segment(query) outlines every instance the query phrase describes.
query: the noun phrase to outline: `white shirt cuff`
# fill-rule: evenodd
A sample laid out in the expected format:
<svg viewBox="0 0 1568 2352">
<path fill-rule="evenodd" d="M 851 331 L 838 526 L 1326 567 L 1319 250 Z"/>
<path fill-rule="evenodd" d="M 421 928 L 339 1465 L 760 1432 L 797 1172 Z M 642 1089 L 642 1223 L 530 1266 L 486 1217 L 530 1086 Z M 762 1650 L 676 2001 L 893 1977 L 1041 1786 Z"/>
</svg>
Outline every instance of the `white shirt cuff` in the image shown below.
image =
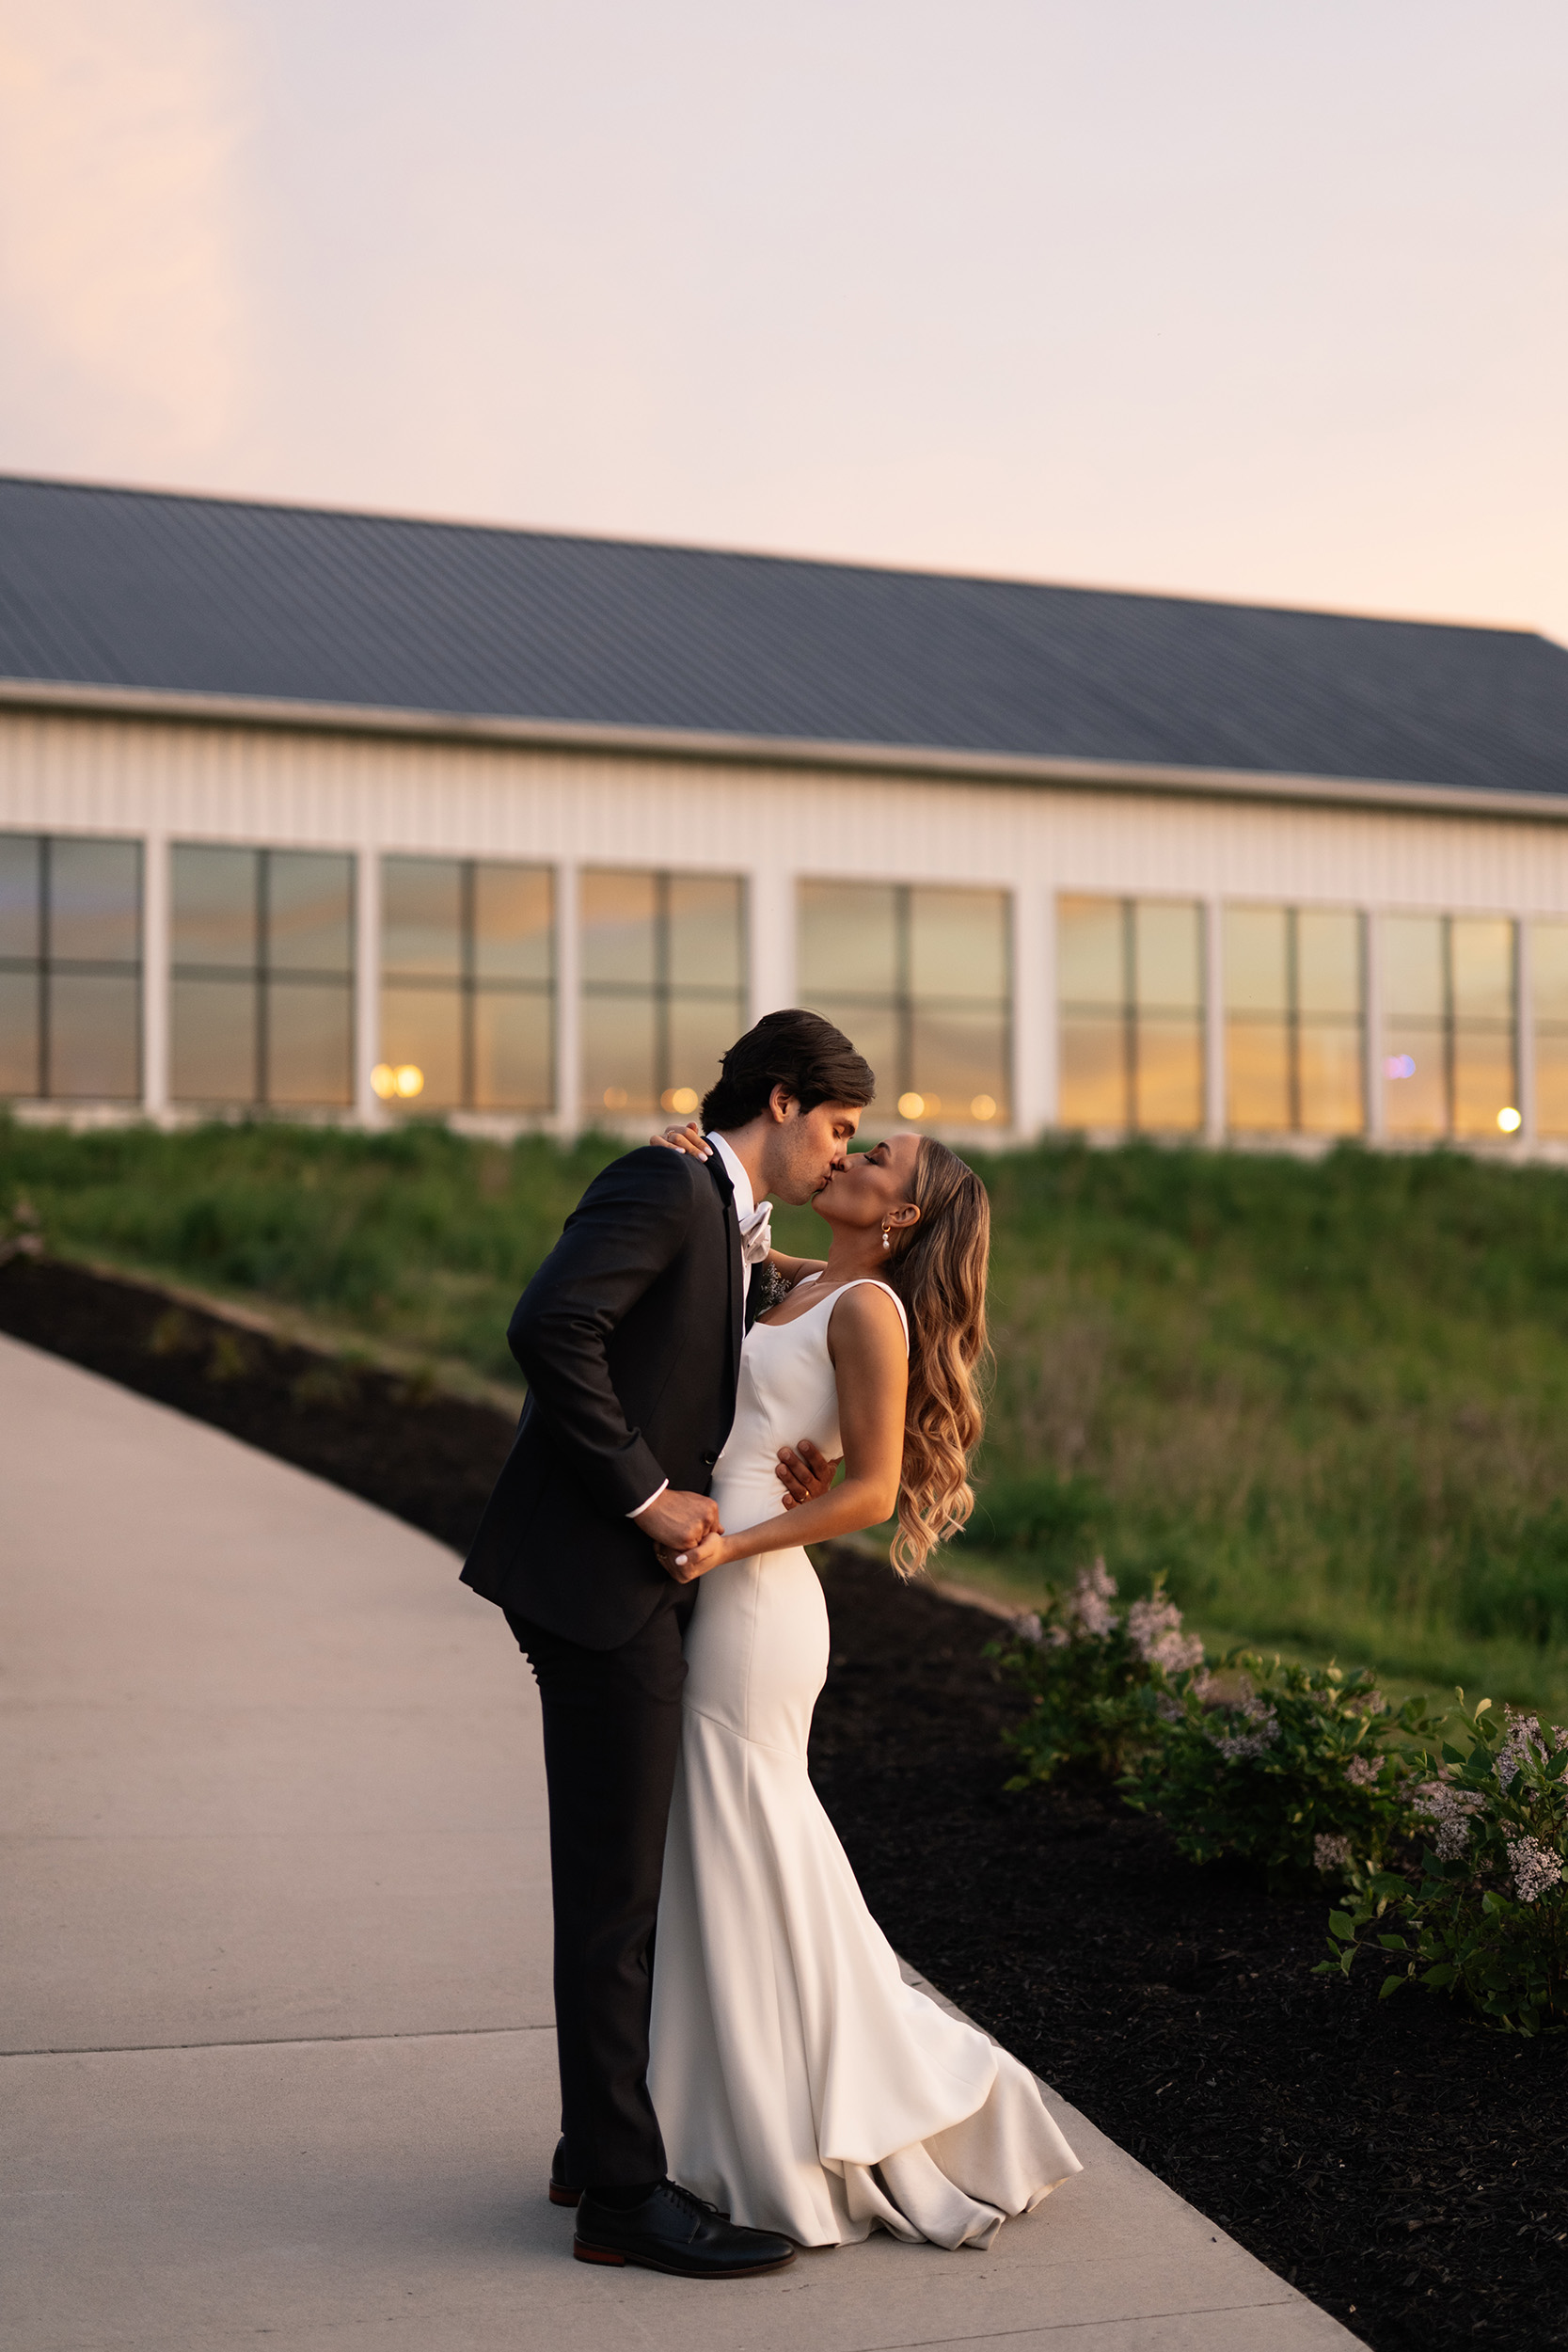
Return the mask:
<svg viewBox="0 0 1568 2352">
<path fill-rule="evenodd" d="M 643 1503 L 626 1516 L 634 1520 L 641 1517 L 663 1493 L 668 1490 L 670 1482 L 667 1478 L 657 1490 L 645 1500 Z"/>
</svg>

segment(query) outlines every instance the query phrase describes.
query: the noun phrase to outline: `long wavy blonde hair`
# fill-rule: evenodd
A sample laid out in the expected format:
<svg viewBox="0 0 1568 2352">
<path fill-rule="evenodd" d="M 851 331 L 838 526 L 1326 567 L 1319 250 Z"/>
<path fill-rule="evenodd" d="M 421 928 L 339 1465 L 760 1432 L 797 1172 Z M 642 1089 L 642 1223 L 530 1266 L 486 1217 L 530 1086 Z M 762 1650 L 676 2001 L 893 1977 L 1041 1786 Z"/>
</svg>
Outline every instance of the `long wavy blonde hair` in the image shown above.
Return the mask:
<svg viewBox="0 0 1568 2352">
<path fill-rule="evenodd" d="M 908 1403 L 893 1564 L 905 1578 L 917 1574 L 937 1544 L 961 1530 L 975 1505 L 967 1470 L 983 1430 L 982 1375 L 988 1360 L 986 1299 L 990 1245 L 990 1200 L 977 1175 L 951 1151 L 930 1136 L 923 1136 L 917 1157 L 912 1197 L 921 1213 L 918 1222 L 897 1236 L 885 1277 L 905 1304 L 911 1326 Z"/>
</svg>

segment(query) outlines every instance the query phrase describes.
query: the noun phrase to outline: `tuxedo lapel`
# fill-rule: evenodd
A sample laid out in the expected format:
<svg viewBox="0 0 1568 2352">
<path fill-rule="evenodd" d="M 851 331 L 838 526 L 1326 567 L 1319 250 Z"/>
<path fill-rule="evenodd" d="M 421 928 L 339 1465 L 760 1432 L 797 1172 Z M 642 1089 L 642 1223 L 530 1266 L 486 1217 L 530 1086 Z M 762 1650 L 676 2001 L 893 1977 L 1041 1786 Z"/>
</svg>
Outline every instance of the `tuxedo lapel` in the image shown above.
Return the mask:
<svg viewBox="0 0 1568 2352">
<path fill-rule="evenodd" d="M 727 1239 L 728 1303 L 732 1377 L 737 1384 L 744 1334 L 744 1314 L 746 1288 L 738 1219 L 735 1205 L 733 1184 L 719 1153 L 714 1151 L 707 1163 L 720 1197 Z"/>
</svg>

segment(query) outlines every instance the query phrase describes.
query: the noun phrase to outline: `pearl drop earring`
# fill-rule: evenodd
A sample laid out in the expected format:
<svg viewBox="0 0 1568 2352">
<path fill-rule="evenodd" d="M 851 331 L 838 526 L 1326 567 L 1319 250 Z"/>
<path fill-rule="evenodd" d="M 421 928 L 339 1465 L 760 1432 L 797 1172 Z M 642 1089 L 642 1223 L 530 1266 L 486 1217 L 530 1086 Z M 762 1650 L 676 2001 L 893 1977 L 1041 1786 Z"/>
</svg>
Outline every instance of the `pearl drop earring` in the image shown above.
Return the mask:
<svg viewBox="0 0 1568 2352">
<path fill-rule="evenodd" d="M 890 1227 L 885 1222 L 881 1229 L 881 1243 L 884 1250 L 890 1249 L 891 1246 Z"/>
</svg>

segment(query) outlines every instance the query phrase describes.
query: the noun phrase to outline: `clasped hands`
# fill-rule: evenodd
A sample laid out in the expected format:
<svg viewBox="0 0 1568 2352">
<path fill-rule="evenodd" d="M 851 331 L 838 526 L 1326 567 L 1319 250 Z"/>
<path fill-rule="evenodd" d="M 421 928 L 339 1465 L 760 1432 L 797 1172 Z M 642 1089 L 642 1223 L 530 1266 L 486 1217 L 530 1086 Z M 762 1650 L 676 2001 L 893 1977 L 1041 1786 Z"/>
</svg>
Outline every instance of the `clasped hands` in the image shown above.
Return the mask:
<svg viewBox="0 0 1568 2352">
<path fill-rule="evenodd" d="M 736 1554 L 732 1552 L 712 1497 L 668 1488 L 640 1518 L 639 1523 L 653 1541 L 660 1565 L 678 1583 L 687 1584 Z M 781 1447 L 774 1471 L 784 1488 L 783 1507 L 788 1511 L 830 1490 L 839 1466 L 838 1459 L 829 1460 L 810 1439 L 802 1438 L 797 1447 Z"/>
</svg>

